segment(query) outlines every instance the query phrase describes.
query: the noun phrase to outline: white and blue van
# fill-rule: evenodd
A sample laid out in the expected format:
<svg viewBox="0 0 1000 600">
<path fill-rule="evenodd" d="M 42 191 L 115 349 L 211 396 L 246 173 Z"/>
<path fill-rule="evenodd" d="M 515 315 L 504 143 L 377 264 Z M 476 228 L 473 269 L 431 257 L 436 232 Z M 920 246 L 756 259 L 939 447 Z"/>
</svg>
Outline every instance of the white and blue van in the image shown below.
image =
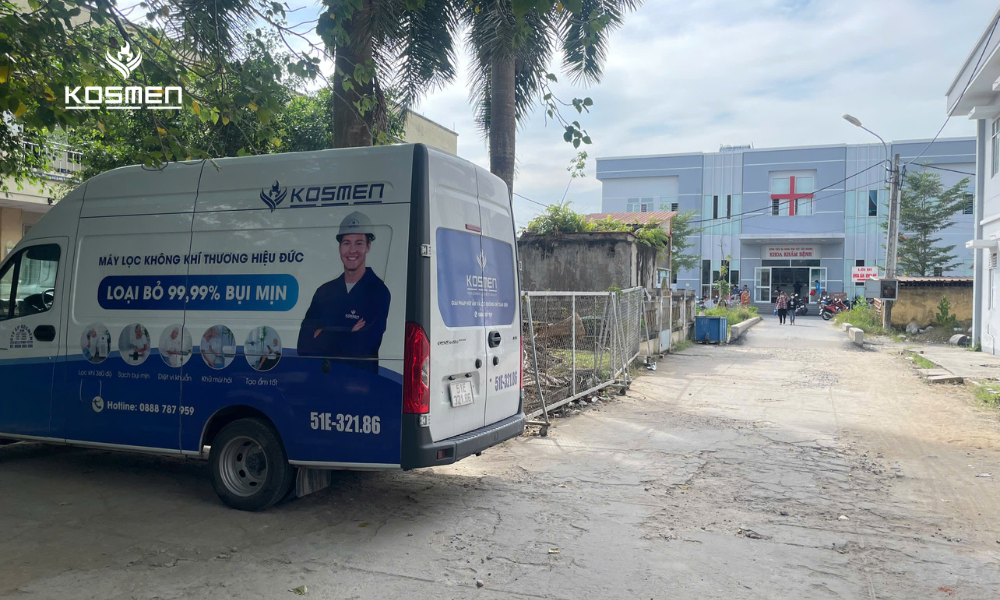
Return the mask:
<svg viewBox="0 0 1000 600">
<path fill-rule="evenodd" d="M 87 181 L 54 206 L 0 264 L 0 438 L 200 457 L 209 459 L 215 488 L 224 503 L 239 509 L 263 510 L 281 499 L 311 469 L 408 469 L 451 463 L 523 433 L 520 314 L 514 226 L 507 188 L 500 179 L 469 162 L 418 144 L 283 154 L 171 164 L 160 171 L 137 166 L 116 169 Z"/>
</svg>

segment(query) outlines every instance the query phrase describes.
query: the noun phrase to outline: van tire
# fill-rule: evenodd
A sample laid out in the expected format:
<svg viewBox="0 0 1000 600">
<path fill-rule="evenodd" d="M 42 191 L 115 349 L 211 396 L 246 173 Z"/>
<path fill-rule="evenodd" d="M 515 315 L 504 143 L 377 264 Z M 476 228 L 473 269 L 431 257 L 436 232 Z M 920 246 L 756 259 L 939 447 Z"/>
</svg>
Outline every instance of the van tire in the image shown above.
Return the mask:
<svg viewBox="0 0 1000 600">
<path fill-rule="evenodd" d="M 217 494 L 224 503 L 235 509 L 249 511 L 260 511 L 269 508 L 284 497 L 294 482 L 294 469 L 289 465 L 286 453 L 280 438 L 271 425 L 258 418 L 243 418 L 224 426 L 212 441 L 209 460 L 213 485 Z"/>
</svg>

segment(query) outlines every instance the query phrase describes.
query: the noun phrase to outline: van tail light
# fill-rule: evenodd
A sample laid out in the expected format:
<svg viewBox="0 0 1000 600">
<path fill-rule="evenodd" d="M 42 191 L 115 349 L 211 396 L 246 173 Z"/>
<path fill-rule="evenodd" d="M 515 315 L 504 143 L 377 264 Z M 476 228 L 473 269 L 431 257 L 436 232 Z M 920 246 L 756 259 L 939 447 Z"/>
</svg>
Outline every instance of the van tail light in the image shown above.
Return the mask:
<svg viewBox="0 0 1000 600">
<path fill-rule="evenodd" d="M 407 322 L 405 329 L 403 404 L 403 413 L 408 414 L 424 414 L 429 413 L 430 396 L 429 391 L 430 374 L 429 353 L 429 342 L 426 334 L 421 326 L 412 322 Z"/>
</svg>

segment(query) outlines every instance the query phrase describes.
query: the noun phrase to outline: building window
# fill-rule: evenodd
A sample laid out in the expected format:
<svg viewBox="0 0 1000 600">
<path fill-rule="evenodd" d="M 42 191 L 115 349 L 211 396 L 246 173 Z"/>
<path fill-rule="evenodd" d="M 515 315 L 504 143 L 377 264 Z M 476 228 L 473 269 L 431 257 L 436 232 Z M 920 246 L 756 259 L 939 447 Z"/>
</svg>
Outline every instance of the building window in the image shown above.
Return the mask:
<svg viewBox="0 0 1000 600">
<path fill-rule="evenodd" d="M 627 212 L 639 212 L 639 208 L 640 202 L 638 198 L 629 198 L 627 201 Z"/>
<path fill-rule="evenodd" d="M 1000 169 L 1000 119 L 996 119 L 992 125 L 992 172 L 991 177 L 996 175 Z"/>
<path fill-rule="evenodd" d="M 878 190 L 868 190 L 868 216 L 871 217 L 877 216 L 878 212 Z"/>
<path fill-rule="evenodd" d="M 711 284 L 711 279 L 710 281 L 711 273 L 711 260 L 703 260 L 702 267 L 702 284 Z"/>
<path fill-rule="evenodd" d="M 813 215 L 814 185 L 814 178 L 810 176 L 790 176 L 788 177 L 775 177 L 771 179 L 771 185 L 772 215 L 780 216 Z"/>
<path fill-rule="evenodd" d="M 726 195 L 726 218 L 732 218 L 732 195 Z"/>
<path fill-rule="evenodd" d="M 943 275 L 943 268 L 941 267 L 935 267 L 933 270 L 933 276 L 938 277 L 944 276 Z"/>
<path fill-rule="evenodd" d="M 861 259 L 855 261 L 857 267 L 864 267 L 865 265 L 865 260 Z"/>
<path fill-rule="evenodd" d="M 974 214 L 974 194 L 970 193 L 966 193 L 964 196 L 965 200 L 965 206 L 964 204 L 963 214 L 970 215 Z"/>
<path fill-rule="evenodd" d="M 672 202 L 670 205 L 670 210 L 674 212 L 678 212 L 679 210 L 679 203 L 677 202 Z"/>
<path fill-rule="evenodd" d="M 719 219 L 719 198 L 716 194 L 713 198 L 713 219 Z"/>
<path fill-rule="evenodd" d="M 661 212 L 668 211 L 677 211 L 678 202 L 677 202 L 676 198 L 664 197 L 659 198 L 659 206 L 658 210 Z"/>
</svg>

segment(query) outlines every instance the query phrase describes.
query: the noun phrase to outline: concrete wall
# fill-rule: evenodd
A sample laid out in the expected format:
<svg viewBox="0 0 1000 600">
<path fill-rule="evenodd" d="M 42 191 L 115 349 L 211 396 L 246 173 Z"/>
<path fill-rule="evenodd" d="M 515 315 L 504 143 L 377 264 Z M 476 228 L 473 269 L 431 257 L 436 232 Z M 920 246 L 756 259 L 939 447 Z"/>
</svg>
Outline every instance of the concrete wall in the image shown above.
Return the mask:
<svg viewBox="0 0 1000 600">
<path fill-rule="evenodd" d="M 422 143 L 457 156 L 458 143 L 457 138 L 457 133 L 417 113 L 410 111 L 405 125 L 404 140 L 408 143 Z"/>
<path fill-rule="evenodd" d="M 603 291 L 613 286 L 625 289 L 637 286 L 653 288 L 655 273 L 655 249 L 637 242 L 633 234 L 621 232 L 602 232 L 598 233 L 579 233 L 550 236 L 524 235 L 518 241 L 521 281 L 522 289 L 528 291 Z"/>
<path fill-rule="evenodd" d="M 14 247 L 22 238 L 25 225 L 34 225 L 44 214 L 36 212 L 30 212 L 15 208 L 0 208 L 0 258 L 6 257 L 8 251 Z"/>
<path fill-rule="evenodd" d="M 955 315 L 958 321 L 965 322 L 971 321 L 973 316 L 973 288 L 971 283 L 967 286 L 953 286 L 911 287 L 901 284 L 899 290 L 899 299 L 892 309 L 892 324 L 903 326 L 915 320 L 922 328 L 933 322 L 938 311 L 942 296 L 947 297 L 950 304 L 950 312 Z"/>
</svg>

